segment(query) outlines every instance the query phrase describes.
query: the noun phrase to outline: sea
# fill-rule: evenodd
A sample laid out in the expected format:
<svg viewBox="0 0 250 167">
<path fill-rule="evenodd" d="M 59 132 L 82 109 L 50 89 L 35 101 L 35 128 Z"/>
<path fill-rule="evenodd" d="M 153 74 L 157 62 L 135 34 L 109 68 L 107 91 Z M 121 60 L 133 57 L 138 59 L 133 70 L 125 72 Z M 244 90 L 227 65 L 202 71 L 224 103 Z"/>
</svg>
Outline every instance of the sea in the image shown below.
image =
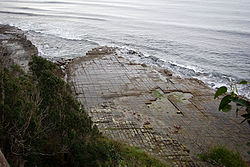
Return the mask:
<svg viewBox="0 0 250 167">
<path fill-rule="evenodd" d="M 7 24 L 15 26 L 23 30 L 27 36 L 38 49 L 40 55 L 49 59 L 70 58 L 85 56 L 86 52 L 94 48 L 101 46 L 114 46 L 125 50 L 129 59 L 131 51 L 136 51 L 138 55 L 135 61 L 148 64 L 154 66 L 160 66 L 172 71 L 174 74 L 184 78 L 196 78 L 201 80 L 214 89 L 224 85 L 228 87 L 233 83 L 237 83 L 243 80 L 250 81 L 250 0 L 0 0 L 0 24 Z M 250 98 L 250 85 L 238 85 L 239 93 L 243 96 Z"/>
</svg>

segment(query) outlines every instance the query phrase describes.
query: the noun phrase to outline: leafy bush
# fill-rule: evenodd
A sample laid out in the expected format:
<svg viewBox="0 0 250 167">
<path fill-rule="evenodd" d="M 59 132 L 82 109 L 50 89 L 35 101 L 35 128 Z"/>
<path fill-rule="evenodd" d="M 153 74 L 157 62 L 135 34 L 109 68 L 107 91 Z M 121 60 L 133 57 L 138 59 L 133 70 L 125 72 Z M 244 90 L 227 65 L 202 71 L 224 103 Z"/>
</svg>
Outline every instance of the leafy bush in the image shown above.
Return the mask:
<svg viewBox="0 0 250 167">
<path fill-rule="evenodd" d="M 247 167 L 247 164 L 243 161 L 238 152 L 230 151 L 224 147 L 220 145 L 219 146 L 212 148 L 209 153 L 199 155 L 200 158 L 204 161 L 206 161 L 218 166 L 233 167 Z"/>
<path fill-rule="evenodd" d="M 9 69 L 1 70 L 1 116 L 1 126 L 2 128 L 0 136 L 1 147 L 5 153 L 6 152 L 11 164 L 16 166 L 27 161 L 26 166 L 44 165 L 55 166 L 53 165 L 68 166 L 72 162 L 74 162 L 74 157 L 73 146 L 81 143 L 81 149 L 85 149 L 89 143 L 100 135 L 96 127 L 93 125 L 91 120 L 83 109 L 80 109 L 80 105 L 71 95 L 70 87 L 56 75 L 61 72 L 54 64 L 40 57 L 33 57 L 33 60 L 30 64 L 30 68 L 33 74 L 34 75 L 26 75 L 21 69 L 16 66 Z M 48 161 L 49 159 L 53 159 L 53 161 Z"/>
</svg>

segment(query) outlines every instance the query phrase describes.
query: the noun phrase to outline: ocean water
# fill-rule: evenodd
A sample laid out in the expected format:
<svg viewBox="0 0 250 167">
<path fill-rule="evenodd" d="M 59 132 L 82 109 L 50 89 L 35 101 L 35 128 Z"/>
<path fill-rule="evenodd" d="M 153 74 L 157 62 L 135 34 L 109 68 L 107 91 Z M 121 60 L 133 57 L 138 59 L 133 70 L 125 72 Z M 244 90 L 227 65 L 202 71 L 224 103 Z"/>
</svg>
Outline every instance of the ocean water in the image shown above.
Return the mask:
<svg viewBox="0 0 250 167">
<path fill-rule="evenodd" d="M 229 86 L 231 82 L 237 82 L 243 80 L 250 80 L 250 0 L 0 0 L 0 24 L 10 24 L 18 27 L 25 31 L 29 39 L 38 47 L 40 55 L 49 58 L 70 58 L 84 56 L 87 51 L 93 48 L 103 45 L 120 47 L 126 50 L 134 50 L 142 55 L 135 60 L 141 62 L 164 67 L 171 70 L 177 75 L 184 77 L 191 77 L 200 79 L 213 88 L 225 85 Z M 250 90 L 249 86 L 239 86 L 241 94 L 250 98 Z"/>
</svg>

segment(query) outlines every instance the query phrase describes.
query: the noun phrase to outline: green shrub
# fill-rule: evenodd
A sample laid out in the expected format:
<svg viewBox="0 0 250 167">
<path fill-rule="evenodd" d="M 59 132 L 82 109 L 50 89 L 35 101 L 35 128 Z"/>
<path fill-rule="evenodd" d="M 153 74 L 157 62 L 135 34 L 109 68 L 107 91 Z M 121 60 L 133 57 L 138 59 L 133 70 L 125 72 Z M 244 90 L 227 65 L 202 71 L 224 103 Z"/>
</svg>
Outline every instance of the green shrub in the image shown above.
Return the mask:
<svg viewBox="0 0 250 167">
<path fill-rule="evenodd" d="M 198 156 L 204 161 L 206 161 L 211 163 L 215 165 L 222 166 L 220 165 L 227 167 L 247 167 L 247 165 L 242 159 L 238 152 L 228 150 L 223 146 L 219 146 L 212 148 L 209 153 L 201 154 Z"/>
<path fill-rule="evenodd" d="M 96 148 L 98 148 L 98 149 L 97 151 L 96 149 L 94 154 L 104 158 L 106 160 L 104 165 L 101 166 L 117 166 L 121 165 L 121 166 L 142 167 L 160 167 L 173 166 L 173 165 L 170 161 L 166 164 L 146 153 L 141 149 L 136 147 L 132 147 L 122 143 L 102 137 L 98 140 L 98 144 Z"/>
<path fill-rule="evenodd" d="M 1 77 L 0 87 L 1 95 L 1 113 L 0 111 L 1 123 L 0 140 L 1 148 L 5 154 L 11 165 L 16 166 L 26 161 L 25 166 L 34 166 L 38 164 L 42 166 L 46 165 L 51 166 L 68 166 L 75 161 L 74 157 L 73 146 L 81 142 L 81 149 L 85 149 L 89 145 L 90 141 L 94 140 L 100 136 L 98 131 L 85 111 L 80 108 L 80 104 L 72 97 L 70 87 L 58 76 L 60 69 L 52 63 L 40 57 L 34 57 L 29 67 L 34 75 L 26 75 L 18 66 L 14 66 L 9 69 L 4 69 L 0 71 Z M 53 159 L 53 161 L 48 160 Z"/>
<path fill-rule="evenodd" d="M 173 164 L 169 161 L 167 164 L 166 162 L 164 163 L 158 160 L 150 155 L 149 155 L 139 148 L 135 147 L 130 147 L 126 145 L 121 145 L 120 149 L 122 150 L 121 152 L 121 156 L 125 158 L 123 160 L 122 158 L 121 164 L 124 166 L 130 166 L 147 167 L 158 167 L 173 166 Z"/>
</svg>

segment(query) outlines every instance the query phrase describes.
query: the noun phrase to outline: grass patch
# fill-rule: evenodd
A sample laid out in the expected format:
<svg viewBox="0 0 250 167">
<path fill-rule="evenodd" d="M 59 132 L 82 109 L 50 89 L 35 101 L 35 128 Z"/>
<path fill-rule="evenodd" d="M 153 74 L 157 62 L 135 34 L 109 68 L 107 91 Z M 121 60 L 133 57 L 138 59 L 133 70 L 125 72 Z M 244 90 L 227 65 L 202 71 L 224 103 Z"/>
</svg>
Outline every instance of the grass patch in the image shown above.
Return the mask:
<svg viewBox="0 0 250 167">
<path fill-rule="evenodd" d="M 105 138 L 103 138 L 104 143 L 108 143 L 107 145 L 112 148 L 110 153 L 109 154 L 111 158 L 112 156 L 115 161 L 112 162 L 117 162 L 117 164 L 108 164 L 108 166 L 113 166 L 111 165 L 117 166 L 121 165 L 122 166 L 141 167 L 161 167 L 172 166 L 171 162 L 167 163 L 169 164 L 164 163 L 161 161 L 146 153 L 141 149 L 137 147 L 132 147 L 127 145 L 120 142 L 115 141 Z"/>
<path fill-rule="evenodd" d="M 155 98 L 159 98 L 163 97 L 162 93 L 161 95 L 159 91 L 155 90 L 154 91 L 153 89 L 152 94 Z"/>
<path fill-rule="evenodd" d="M 211 163 L 215 165 L 229 167 L 247 167 L 247 165 L 243 160 L 239 154 L 238 152 L 228 150 L 228 149 L 223 146 L 219 145 L 220 146 L 213 147 L 210 151 L 209 153 L 204 153 L 199 155 L 200 158 L 204 161 Z"/>
</svg>

